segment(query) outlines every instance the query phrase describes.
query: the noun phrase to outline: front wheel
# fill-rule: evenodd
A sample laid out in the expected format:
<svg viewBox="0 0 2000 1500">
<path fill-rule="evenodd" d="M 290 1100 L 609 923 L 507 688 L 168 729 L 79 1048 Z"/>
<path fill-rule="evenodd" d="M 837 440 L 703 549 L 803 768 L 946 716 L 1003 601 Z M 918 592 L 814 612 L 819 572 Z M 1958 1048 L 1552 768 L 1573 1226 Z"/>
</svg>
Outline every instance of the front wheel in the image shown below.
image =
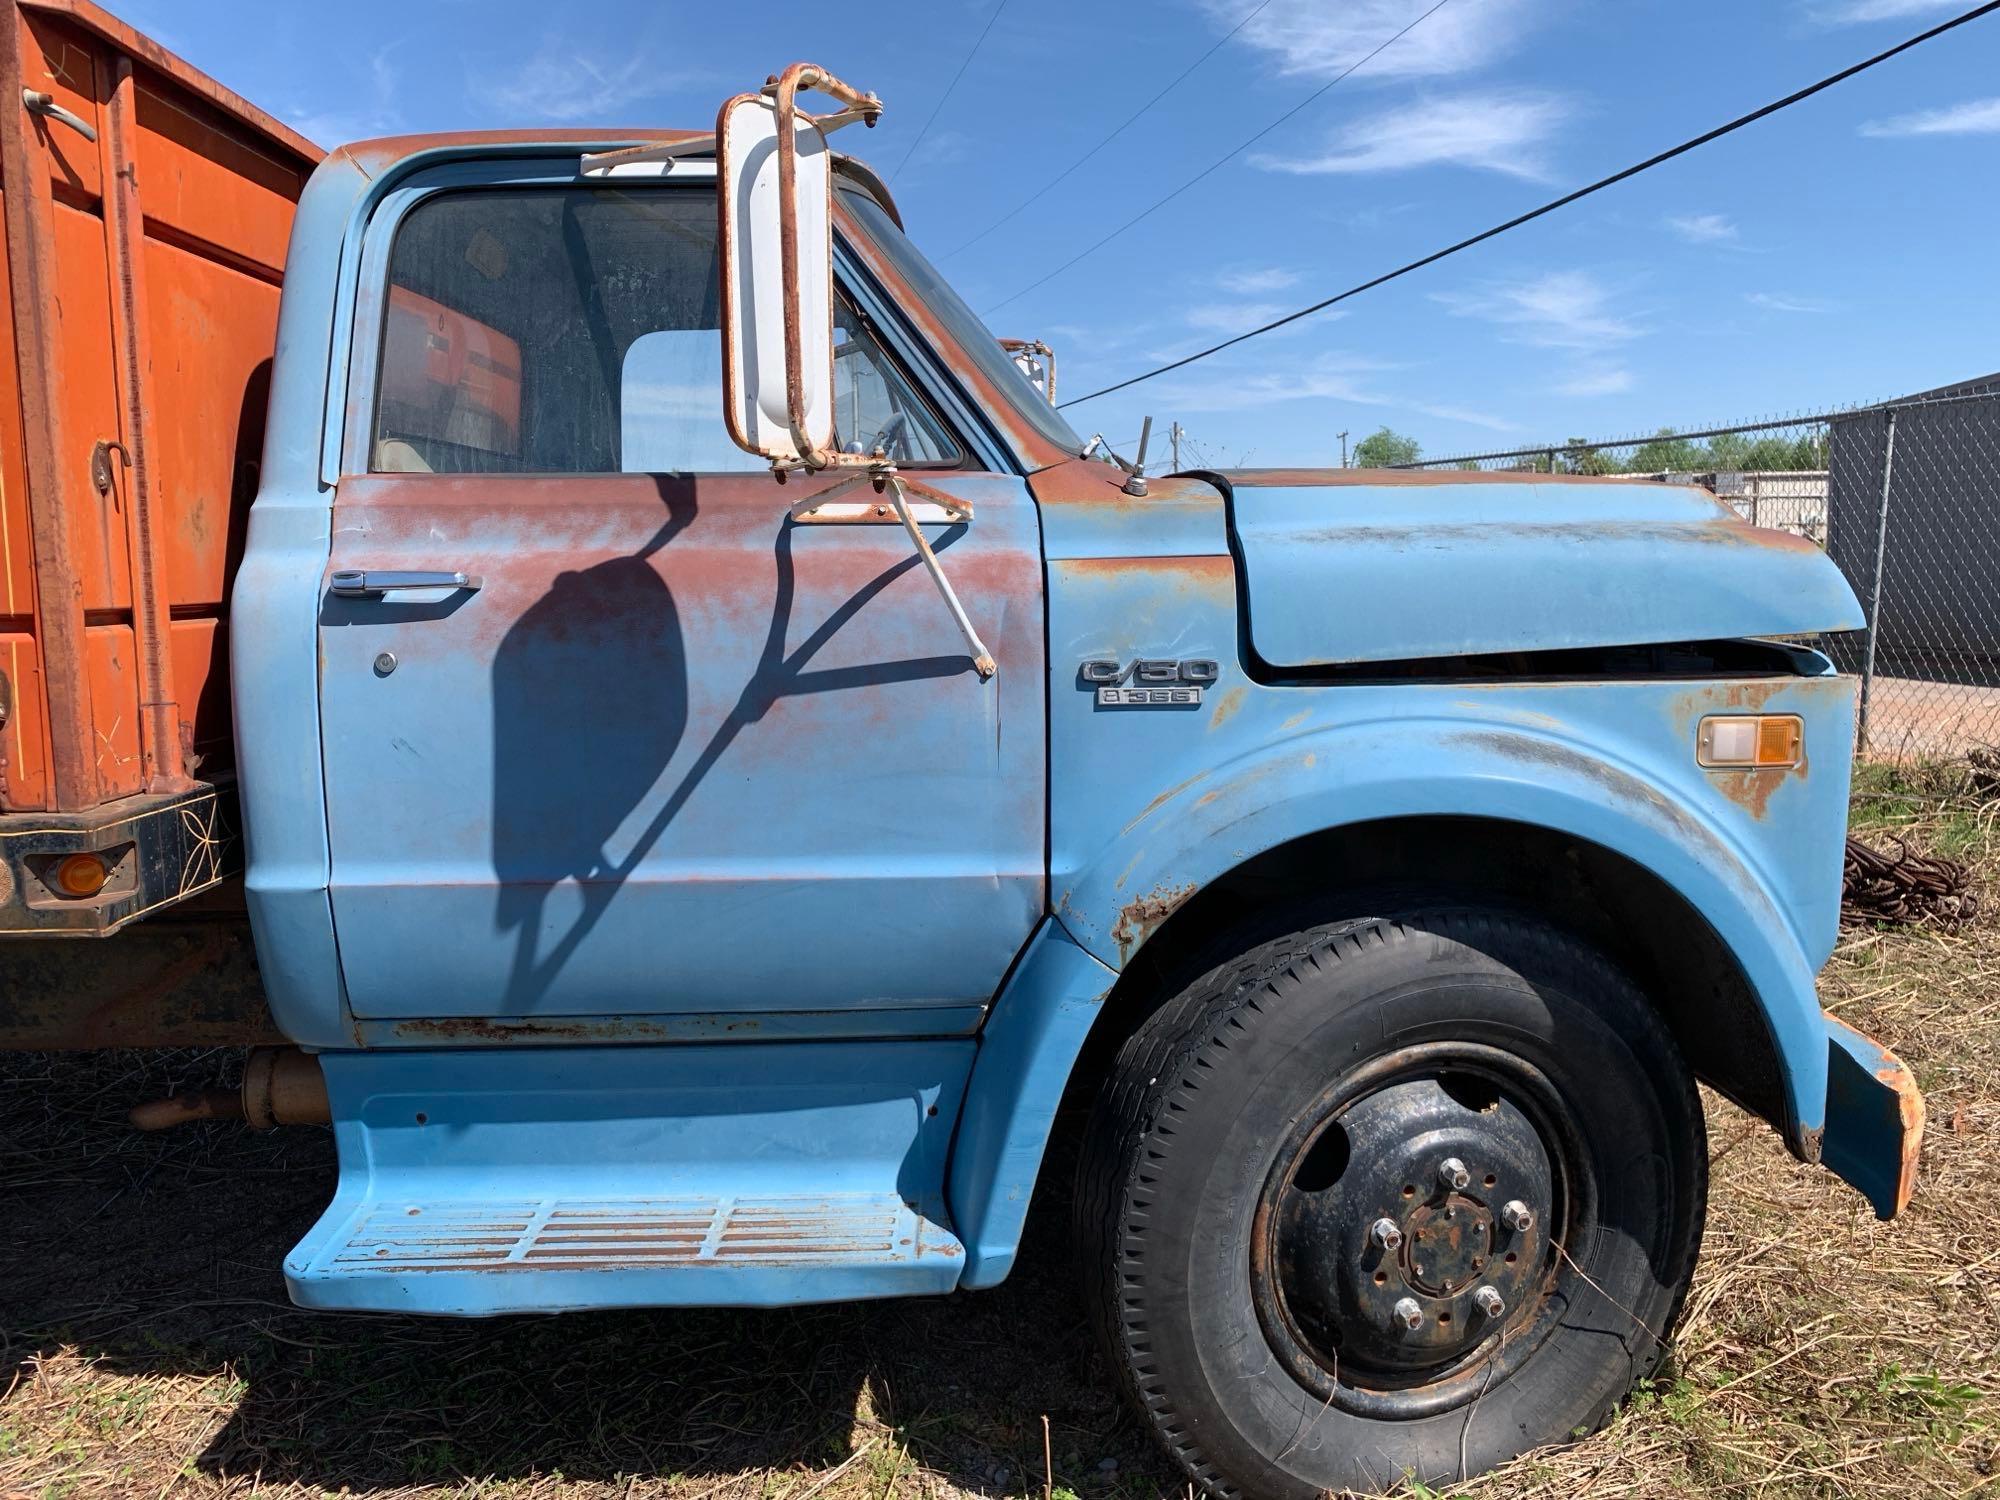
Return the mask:
<svg viewBox="0 0 2000 1500">
<path fill-rule="evenodd" d="M 1318 927 L 1256 948 L 1201 978 L 1155 1014 L 1124 1043 L 1094 1111 L 1079 1169 L 1077 1231 L 1091 1310 L 1128 1388 L 1165 1447 L 1210 1494 L 1272 1500 L 1468 1477 L 1521 1452 L 1593 1429 L 1661 1356 L 1698 1252 L 1706 1184 L 1705 1132 L 1692 1078 L 1658 1016 L 1632 982 L 1598 952 L 1549 926 L 1497 912 L 1449 910 Z"/>
</svg>

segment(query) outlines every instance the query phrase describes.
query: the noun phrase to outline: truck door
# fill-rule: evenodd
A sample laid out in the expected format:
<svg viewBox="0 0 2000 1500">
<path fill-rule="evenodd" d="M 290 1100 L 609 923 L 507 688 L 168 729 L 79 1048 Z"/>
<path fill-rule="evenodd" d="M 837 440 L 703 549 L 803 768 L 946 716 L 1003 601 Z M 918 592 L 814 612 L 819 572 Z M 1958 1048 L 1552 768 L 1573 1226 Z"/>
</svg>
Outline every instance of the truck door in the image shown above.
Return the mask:
<svg viewBox="0 0 2000 1500">
<path fill-rule="evenodd" d="M 792 523 L 786 512 L 827 480 L 801 476 L 782 486 L 728 442 L 721 419 L 714 197 L 710 187 L 563 182 L 427 192 L 370 229 L 358 309 L 347 443 L 321 615 L 321 693 L 334 917 L 349 1006 L 363 1020 L 680 1017 L 662 1035 L 724 1025 L 798 1035 L 967 1029 L 1043 911 L 1044 679 L 1038 522 L 1022 478 L 987 471 L 844 291 L 836 336 L 841 443 L 886 441 L 907 472 L 974 505 L 970 523 L 925 527 L 999 665 L 983 682 L 902 529 L 864 504 L 850 524 Z M 401 1037 L 449 1035 L 453 1028 L 404 1024 Z"/>
</svg>

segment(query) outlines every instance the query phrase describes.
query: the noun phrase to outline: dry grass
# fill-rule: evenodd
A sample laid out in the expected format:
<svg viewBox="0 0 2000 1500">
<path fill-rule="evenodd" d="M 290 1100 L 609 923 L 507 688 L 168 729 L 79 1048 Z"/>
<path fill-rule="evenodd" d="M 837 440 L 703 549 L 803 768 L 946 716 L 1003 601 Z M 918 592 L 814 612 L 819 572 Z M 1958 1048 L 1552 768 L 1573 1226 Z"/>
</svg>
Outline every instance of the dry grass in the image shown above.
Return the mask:
<svg viewBox="0 0 2000 1500">
<path fill-rule="evenodd" d="M 123 1129 L 122 1108 L 178 1077 L 208 1079 L 218 1058 L 107 1056 L 0 1061 L 0 1496 L 331 1494 L 690 1500 L 918 1500 L 1041 1495 L 1045 1415 L 1058 1497 L 1182 1495 L 1183 1487 L 1124 1414 L 1079 1330 L 1057 1212 L 1038 1210 L 1021 1270 L 1000 1291 L 947 1299 L 761 1313 L 598 1314 L 471 1323 L 309 1315 L 287 1305 L 276 1267 L 327 1197 L 332 1153 L 323 1133 L 202 1127 L 150 1138 Z M 1713 1185 L 1706 1251 L 1673 1362 L 1604 1432 L 1454 1492 L 1481 1497 L 1974 1495 L 2000 1485 L 2000 1201 L 1988 1195 L 2000 1125 L 2000 806 L 1952 771 L 1907 768 L 1863 774 L 1856 830 L 1897 829 L 1979 868 L 1989 914 L 1965 932 L 1850 932 L 1824 981 L 1828 1005 L 1893 1047 L 1918 1070 L 1932 1118 L 1918 1197 L 1906 1219 L 1885 1227 L 1825 1173 L 1792 1163 L 1766 1128 L 1724 1104 L 1710 1104 Z"/>
</svg>

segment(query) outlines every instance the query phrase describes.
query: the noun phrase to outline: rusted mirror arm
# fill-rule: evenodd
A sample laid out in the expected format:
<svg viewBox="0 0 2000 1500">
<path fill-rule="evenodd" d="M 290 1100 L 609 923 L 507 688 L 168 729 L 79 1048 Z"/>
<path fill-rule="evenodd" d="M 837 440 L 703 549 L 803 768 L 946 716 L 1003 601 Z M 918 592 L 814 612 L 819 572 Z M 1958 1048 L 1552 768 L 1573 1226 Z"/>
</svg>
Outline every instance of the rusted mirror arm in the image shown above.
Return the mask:
<svg viewBox="0 0 2000 1500">
<path fill-rule="evenodd" d="M 994 658 L 983 642 L 910 509 L 906 490 L 938 506 L 948 523 L 965 524 L 972 520 L 973 504 L 900 474 L 893 462 L 879 451 L 870 455 L 839 455 L 851 471 L 825 488 L 795 503 L 788 517 L 794 522 L 804 521 L 839 494 L 865 482 L 892 506 L 959 630 L 981 679 L 991 678 L 998 671 Z"/>
<path fill-rule="evenodd" d="M 816 65 L 796 62 L 767 84 L 764 91 L 773 98 L 776 114 L 781 269 L 782 273 L 785 364 L 788 421 L 801 466 L 809 470 L 841 466 L 865 466 L 875 462 L 869 455 L 849 455 L 816 446 L 806 434 L 802 316 L 798 288 L 800 255 L 796 203 L 797 157 L 795 122 L 802 113 L 795 100 L 800 89 L 818 90 L 848 107 L 837 114 L 817 117 L 805 113 L 804 118 L 822 132 L 858 118 L 872 128 L 881 113 L 881 102 L 875 95 L 862 93 Z"/>
</svg>

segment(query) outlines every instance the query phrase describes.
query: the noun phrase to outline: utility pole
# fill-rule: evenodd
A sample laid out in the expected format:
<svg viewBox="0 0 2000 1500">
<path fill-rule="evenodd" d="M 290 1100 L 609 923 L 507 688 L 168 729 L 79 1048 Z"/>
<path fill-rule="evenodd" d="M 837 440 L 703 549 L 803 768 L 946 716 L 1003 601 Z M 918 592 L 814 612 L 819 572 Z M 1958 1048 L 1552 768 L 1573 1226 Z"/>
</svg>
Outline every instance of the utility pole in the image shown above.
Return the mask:
<svg viewBox="0 0 2000 1500">
<path fill-rule="evenodd" d="M 1180 452 L 1180 443 L 1183 429 L 1176 419 L 1170 426 L 1170 436 L 1172 467 L 1174 472 L 1179 472 L 1181 467 Z"/>
<path fill-rule="evenodd" d="M 1341 444 L 1341 466 L 1344 470 L 1348 466 L 1348 460 L 1347 441 L 1349 433 L 1346 429 L 1337 434 Z"/>
</svg>

